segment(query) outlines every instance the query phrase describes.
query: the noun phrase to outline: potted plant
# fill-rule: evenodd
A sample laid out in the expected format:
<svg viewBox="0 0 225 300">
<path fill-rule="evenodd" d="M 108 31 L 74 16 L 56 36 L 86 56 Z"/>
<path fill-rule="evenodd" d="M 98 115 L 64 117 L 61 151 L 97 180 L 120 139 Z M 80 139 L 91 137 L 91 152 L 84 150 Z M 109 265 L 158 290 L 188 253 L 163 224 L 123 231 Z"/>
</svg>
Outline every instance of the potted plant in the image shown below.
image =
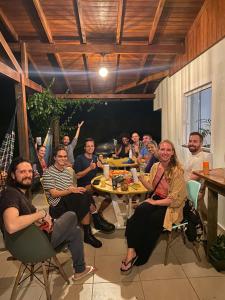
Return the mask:
<svg viewBox="0 0 225 300">
<path fill-rule="evenodd" d="M 209 251 L 209 257 L 210 261 L 217 271 L 220 271 L 225 270 L 225 235 L 222 234 L 218 236 L 216 240 L 211 247 Z"/>
</svg>

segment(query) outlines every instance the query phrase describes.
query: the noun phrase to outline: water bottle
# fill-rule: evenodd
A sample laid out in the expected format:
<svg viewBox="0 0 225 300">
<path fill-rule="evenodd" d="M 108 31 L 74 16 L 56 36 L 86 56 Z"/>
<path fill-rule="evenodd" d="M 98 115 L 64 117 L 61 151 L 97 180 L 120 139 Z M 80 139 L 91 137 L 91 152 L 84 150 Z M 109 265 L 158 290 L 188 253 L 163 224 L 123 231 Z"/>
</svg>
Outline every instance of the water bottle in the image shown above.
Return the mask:
<svg viewBox="0 0 225 300">
<path fill-rule="evenodd" d="M 132 153 L 132 149 L 130 149 L 129 152 L 129 159 L 132 159 L 133 155 Z"/>
<path fill-rule="evenodd" d="M 108 179 L 109 179 L 109 165 L 108 164 L 104 164 L 103 167 L 103 173 L 105 178 Z"/>
</svg>

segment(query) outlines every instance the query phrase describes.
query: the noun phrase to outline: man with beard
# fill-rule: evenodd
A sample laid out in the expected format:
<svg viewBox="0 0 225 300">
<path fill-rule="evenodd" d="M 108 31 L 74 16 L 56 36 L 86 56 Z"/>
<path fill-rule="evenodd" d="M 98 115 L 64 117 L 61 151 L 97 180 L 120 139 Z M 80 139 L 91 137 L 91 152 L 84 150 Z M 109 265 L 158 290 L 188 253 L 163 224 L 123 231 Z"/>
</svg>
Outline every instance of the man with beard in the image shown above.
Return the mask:
<svg viewBox="0 0 225 300">
<path fill-rule="evenodd" d="M 75 136 L 70 144 L 70 139 L 68 135 L 66 135 L 64 136 L 62 141 L 65 148 L 67 152 L 68 158 L 67 166 L 69 167 L 73 167 L 74 161 L 74 154 L 73 154 L 75 147 L 76 147 L 81 128 L 84 123 L 84 121 L 80 122 L 82 123 L 78 123 L 77 130 Z"/>
<path fill-rule="evenodd" d="M 93 266 L 85 266 L 83 244 L 82 237 L 80 228 L 77 225 L 77 218 L 75 213 L 71 212 L 66 212 L 59 218 L 53 224 L 50 216 L 44 209 L 38 210 L 30 203 L 27 197 L 27 193 L 32 184 L 33 172 L 31 163 L 27 160 L 21 158 L 17 158 L 12 163 L 9 169 L 8 176 L 7 187 L 2 193 L 0 205 L 0 223 L 2 231 L 12 234 L 25 228 L 34 223 L 39 227 L 45 221 L 48 225 L 51 235 L 49 236 L 52 246 L 55 248 L 62 243 L 66 241 L 68 242 L 68 247 L 72 255 L 74 271 L 73 279 L 77 280 L 94 271 Z"/>
<path fill-rule="evenodd" d="M 211 170 L 213 161 L 212 160 L 212 155 L 211 153 L 203 152 L 202 148 L 203 140 L 203 136 L 198 132 L 192 132 L 189 137 L 188 148 L 191 154 L 185 165 L 185 179 L 186 181 L 191 180 L 195 180 L 200 181 L 200 179 L 197 175 L 193 174 L 193 171 L 200 170 L 202 170 L 203 166 L 203 161 L 208 161 L 209 163 L 209 167 Z M 204 201 L 204 196 L 205 190 L 204 181 L 201 181 L 202 185 L 199 195 L 199 207 L 202 218 L 205 220 L 207 219 L 207 210 Z"/>
<path fill-rule="evenodd" d="M 152 136 L 148 134 L 144 134 L 142 140 L 142 146 L 140 150 L 139 157 L 138 155 L 138 159 L 140 162 L 143 158 L 146 162 L 150 159 L 150 154 L 148 150 L 148 145 L 152 140 Z"/>
</svg>

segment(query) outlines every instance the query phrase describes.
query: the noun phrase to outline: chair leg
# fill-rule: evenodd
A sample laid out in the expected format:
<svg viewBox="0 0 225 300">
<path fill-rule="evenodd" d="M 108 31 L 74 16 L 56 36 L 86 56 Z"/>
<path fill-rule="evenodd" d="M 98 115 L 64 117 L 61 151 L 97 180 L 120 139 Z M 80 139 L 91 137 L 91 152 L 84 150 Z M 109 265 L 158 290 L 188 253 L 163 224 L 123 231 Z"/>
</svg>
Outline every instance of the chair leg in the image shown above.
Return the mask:
<svg viewBox="0 0 225 300">
<path fill-rule="evenodd" d="M 197 258 L 199 262 L 201 262 L 201 258 L 199 254 L 198 249 L 195 243 L 195 242 L 192 243 L 193 249 L 193 251 Z"/>
<path fill-rule="evenodd" d="M 46 269 L 45 264 L 43 261 L 42 264 L 41 262 L 43 274 L 45 287 L 47 300 L 51 300 L 50 290 L 48 278 Z"/>
<path fill-rule="evenodd" d="M 34 264 L 31 264 L 31 268 L 30 272 L 31 274 L 30 278 L 30 282 L 34 281 L 33 280 L 34 274 L 33 276 L 34 272 Z"/>
<path fill-rule="evenodd" d="M 182 239 L 184 244 L 186 244 L 186 240 L 185 233 L 183 229 L 181 229 L 181 233 Z"/>
<path fill-rule="evenodd" d="M 170 244 L 172 240 L 172 231 L 170 232 L 168 232 L 167 243 L 165 255 L 164 261 L 164 265 L 167 265 L 169 252 Z"/>
<path fill-rule="evenodd" d="M 70 283 L 68 278 L 65 272 L 64 271 L 64 270 L 59 261 L 57 257 L 55 256 L 54 255 L 53 259 L 58 268 L 60 273 L 64 279 L 67 283 L 68 284 Z"/>
<path fill-rule="evenodd" d="M 19 282 L 21 278 L 21 275 L 23 271 L 23 263 L 21 263 L 17 274 L 15 282 L 13 287 L 11 296 L 10 300 L 12 300 L 16 299 L 16 292 Z"/>
</svg>

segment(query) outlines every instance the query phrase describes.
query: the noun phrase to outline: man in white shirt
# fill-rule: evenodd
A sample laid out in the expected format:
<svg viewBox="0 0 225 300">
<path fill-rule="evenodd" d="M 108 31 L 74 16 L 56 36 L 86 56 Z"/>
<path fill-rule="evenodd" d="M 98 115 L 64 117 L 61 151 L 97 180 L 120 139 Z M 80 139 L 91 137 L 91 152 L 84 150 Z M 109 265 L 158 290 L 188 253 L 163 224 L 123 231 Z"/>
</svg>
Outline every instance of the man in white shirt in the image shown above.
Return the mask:
<svg viewBox="0 0 225 300">
<path fill-rule="evenodd" d="M 204 169 L 203 168 L 203 161 L 208 161 L 209 163 L 209 169 L 212 169 L 213 164 L 212 155 L 212 154 L 207 152 L 203 152 L 202 148 L 203 140 L 203 136 L 198 132 L 192 132 L 189 137 L 188 148 L 191 154 L 185 165 L 185 179 L 186 181 L 191 180 L 195 180 L 200 181 L 200 179 L 197 175 L 193 174 L 193 171 L 200 170 Z M 199 209 L 203 219 L 207 219 L 207 210 L 204 201 L 204 195 L 205 191 L 204 182 L 202 182 L 201 181 L 202 185 L 199 195 Z"/>
</svg>

